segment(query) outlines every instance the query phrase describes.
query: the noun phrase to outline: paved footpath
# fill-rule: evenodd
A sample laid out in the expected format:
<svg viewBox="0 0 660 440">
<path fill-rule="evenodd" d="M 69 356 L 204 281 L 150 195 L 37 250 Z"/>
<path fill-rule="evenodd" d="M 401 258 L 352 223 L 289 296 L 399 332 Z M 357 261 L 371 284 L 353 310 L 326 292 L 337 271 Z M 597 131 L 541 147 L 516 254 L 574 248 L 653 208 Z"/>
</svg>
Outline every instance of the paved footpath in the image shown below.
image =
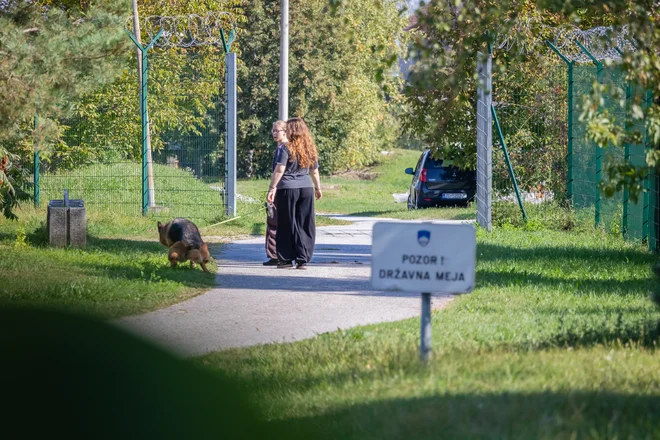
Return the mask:
<svg viewBox="0 0 660 440">
<path fill-rule="evenodd" d="M 277 342 L 290 342 L 312 337 L 318 334 L 356 326 L 420 316 L 420 295 L 415 293 L 375 291 L 370 286 L 371 234 L 374 222 L 382 219 L 336 216 L 354 222 L 350 225 L 318 227 L 315 254 L 307 270 L 284 269 L 262 266 L 265 254 L 263 237 L 239 241 L 219 247 L 213 254 L 218 266 L 217 277 L 218 287 L 204 294 L 170 307 L 142 315 L 119 319 L 116 323 L 183 356 L 193 356 L 229 348 Z M 447 304 L 452 296 L 434 296 L 432 306 L 437 309 Z"/>
</svg>

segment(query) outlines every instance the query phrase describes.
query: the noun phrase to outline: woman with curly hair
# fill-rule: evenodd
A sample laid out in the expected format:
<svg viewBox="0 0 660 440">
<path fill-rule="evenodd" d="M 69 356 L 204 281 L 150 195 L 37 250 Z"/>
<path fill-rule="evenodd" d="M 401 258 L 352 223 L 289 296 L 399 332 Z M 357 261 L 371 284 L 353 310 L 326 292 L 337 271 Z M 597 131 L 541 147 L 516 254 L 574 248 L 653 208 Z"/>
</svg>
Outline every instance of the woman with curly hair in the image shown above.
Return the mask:
<svg viewBox="0 0 660 440">
<path fill-rule="evenodd" d="M 278 268 L 292 268 L 295 260 L 297 269 L 305 269 L 313 254 L 316 234 L 315 225 L 314 199 L 321 199 L 322 195 L 318 167 L 318 153 L 312 135 L 302 118 L 292 118 L 287 121 L 286 131 L 288 143 L 283 146 L 273 173 L 267 197 L 269 203 L 275 202 L 277 209 L 277 223 L 276 246 L 278 257 Z"/>
</svg>

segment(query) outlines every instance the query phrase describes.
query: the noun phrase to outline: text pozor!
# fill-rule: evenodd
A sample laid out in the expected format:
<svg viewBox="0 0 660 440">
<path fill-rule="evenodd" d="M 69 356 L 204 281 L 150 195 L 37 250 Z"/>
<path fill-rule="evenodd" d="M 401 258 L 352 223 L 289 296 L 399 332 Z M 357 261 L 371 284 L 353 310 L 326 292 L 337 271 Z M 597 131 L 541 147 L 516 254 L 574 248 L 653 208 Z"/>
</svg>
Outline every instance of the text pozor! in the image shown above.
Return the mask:
<svg viewBox="0 0 660 440">
<path fill-rule="evenodd" d="M 442 265 L 444 264 L 444 258 L 442 255 L 438 260 L 438 257 L 434 255 L 416 255 L 412 254 L 408 255 L 402 255 L 402 264 L 412 264 L 435 265 L 439 264 Z"/>
</svg>

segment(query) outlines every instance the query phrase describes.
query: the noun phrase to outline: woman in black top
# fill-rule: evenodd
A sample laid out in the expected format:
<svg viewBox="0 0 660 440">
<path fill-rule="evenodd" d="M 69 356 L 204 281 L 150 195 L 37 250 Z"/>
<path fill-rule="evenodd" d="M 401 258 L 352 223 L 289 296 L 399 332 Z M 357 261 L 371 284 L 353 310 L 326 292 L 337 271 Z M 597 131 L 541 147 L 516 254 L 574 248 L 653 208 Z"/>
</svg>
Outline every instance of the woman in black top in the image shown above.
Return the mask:
<svg viewBox="0 0 660 440">
<path fill-rule="evenodd" d="M 268 209 L 265 246 L 268 259 L 263 265 L 270 266 L 277 265 L 279 260 L 277 254 L 276 244 L 277 222 L 277 210 L 275 204 L 269 203 Z M 277 120 L 272 127 L 272 133 L 273 139 L 277 144 L 272 163 L 272 171 L 275 170 L 280 153 L 287 141 L 286 134 L 286 130 L 287 122 L 282 120 Z"/>
<path fill-rule="evenodd" d="M 267 198 L 268 203 L 276 202 L 277 208 L 277 226 L 276 244 L 278 259 L 278 268 L 292 268 L 294 260 L 298 269 L 305 269 L 313 254 L 315 242 L 315 222 L 314 199 L 321 199 L 322 195 L 318 167 L 318 153 L 310 131 L 301 118 L 292 118 L 287 121 L 287 134 L 288 144 L 283 147 L 272 176 Z"/>
</svg>

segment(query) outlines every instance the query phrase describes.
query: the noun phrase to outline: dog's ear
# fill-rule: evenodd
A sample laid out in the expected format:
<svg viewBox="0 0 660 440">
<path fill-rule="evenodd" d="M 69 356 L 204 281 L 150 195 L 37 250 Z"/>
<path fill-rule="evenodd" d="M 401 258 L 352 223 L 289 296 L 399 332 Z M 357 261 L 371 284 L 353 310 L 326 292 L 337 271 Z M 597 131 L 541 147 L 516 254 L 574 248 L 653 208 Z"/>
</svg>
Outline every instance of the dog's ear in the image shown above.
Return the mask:
<svg viewBox="0 0 660 440">
<path fill-rule="evenodd" d="M 158 220 L 157 225 L 159 231 L 163 228 L 163 224 L 159 221 Z"/>
</svg>

